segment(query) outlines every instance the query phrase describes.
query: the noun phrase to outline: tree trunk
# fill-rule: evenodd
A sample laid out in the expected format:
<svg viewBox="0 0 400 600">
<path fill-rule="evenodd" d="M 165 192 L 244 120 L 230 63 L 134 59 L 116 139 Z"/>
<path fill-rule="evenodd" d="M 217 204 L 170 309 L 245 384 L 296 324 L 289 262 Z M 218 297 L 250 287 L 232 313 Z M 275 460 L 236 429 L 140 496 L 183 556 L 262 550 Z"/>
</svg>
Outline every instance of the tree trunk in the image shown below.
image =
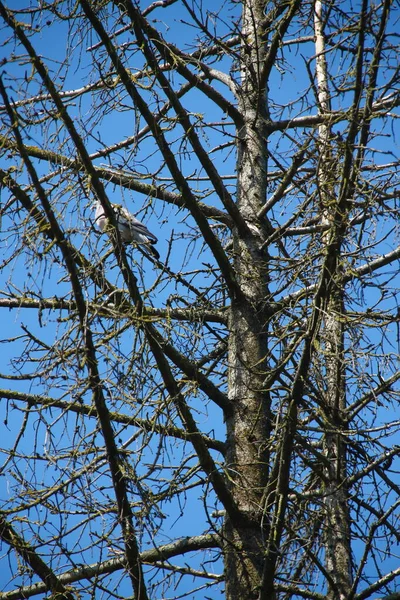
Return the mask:
<svg viewBox="0 0 400 600">
<path fill-rule="evenodd" d="M 331 274 L 332 282 L 330 294 L 327 300 L 322 335 L 325 352 L 321 371 L 325 378 L 323 405 L 325 430 L 323 449 L 325 469 L 324 476 L 324 528 L 325 568 L 329 575 L 328 598 L 338 600 L 347 597 L 351 588 L 351 555 L 348 496 L 346 486 L 346 446 L 342 432 L 345 427 L 344 412 L 346 404 L 344 342 L 344 316 L 343 286 L 340 274 L 340 259 L 342 227 L 336 222 L 337 186 L 335 175 L 337 157 L 334 156 L 332 145 L 332 133 L 329 125 L 321 124 L 319 128 L 319 157 L 318 180 L 322 219 L 324 224 L 331 227 L 322 237 L 327 250 L 332 235 L 336 236 L 335 248 L 338 256 L 332 262 L 336 268 Z M 325 42 L 323 28 L 322 2 L 316 0 L 314 16 L 316 55 L 316 72 L 319 108 L 320 113 L 329 112 L 331 107 L 325 51 Z"/>
<path fill-rule="evenodd" d="M 247 232 L 235 230 L 233 234 L 234 264 L 238 282 L 243 295 L 233 300 L 230 317 L 228 394 L 234 411 L 227 421 L 227 468 L 232 493 L 243 516 L 240 522 L 225 522 L 225 549 L 226 599 L 256 599 L 259 595 L 263 569 L 265 524 L 261 504 L 262 495 L 268 476 L 269 399 L 264 387 L 267 346 L 266 323 L 264 304 L 267 291 L 267 265 L 260 249 L 264 237 L 260 221 L 257 216 L 266 199 L 266 137 L 267 109 L 266 87 L 259 75 L 265 52 L 265 43 L 258 28 L 262 24 L 264 4 L 256 0 L 244 4 L 243 13 L 242 76 L 239 104 L 244 123 L 238 134 L 237 187 L 237 205 L 247 226 Z"/>
<path fill-rule="evenodd" d="M 345 406 L 343 327 L 343 309 L 342 292 L 339 288 L 329 303 L 324 329 L 326 360 L 326 383 L 325 414 L 326 432 L 324 438 L 324 453 L 326 460 L 324 495 L 325 513 L 325 528 L 324 535 L 325 543 L 326 567 L 331 582 L 329 587 L 328 598 L 341 600 L 348 597 L 351 587 L 351 558 L 348 495 L 346 485 L 346 445 L 343 433 L 345 422 L 343 418 Z"/>
</svg>

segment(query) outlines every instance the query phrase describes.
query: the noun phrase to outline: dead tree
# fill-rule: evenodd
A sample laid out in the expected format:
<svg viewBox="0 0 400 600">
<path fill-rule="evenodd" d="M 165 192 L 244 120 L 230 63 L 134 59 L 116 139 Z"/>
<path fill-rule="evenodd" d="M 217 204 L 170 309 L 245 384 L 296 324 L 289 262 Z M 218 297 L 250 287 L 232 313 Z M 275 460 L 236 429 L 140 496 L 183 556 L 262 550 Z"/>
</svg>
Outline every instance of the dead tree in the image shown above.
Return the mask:
<svg viewBox="0 0 400 600">
<path fill-rule="evenodd" d="M 141 5 L 131 0 L 95 2 L 62 0 L 50 3 L 0 3 L 3 58 L 1 78 L 1 294 L 3 354 L 1 400 L 4 436 L 2 441 L 0 531 L 3 570 L 0 600 L 15 600 L 46 595 L 56 598 L 224 598 L 231 600 L 311 599 L 364 600 L 377 595 L 395 600 L 400 572 L 395 559 L 399 537 L 398 438 L 399 352 L 399 156 L 396 129 L 399 103 L 399 50 L 394 3 L 263 2 L 178 3 L 174 0 Z M 113 203 L 121 204 L 154 232 L 160 257 L 122 230 Z M 95 217 L 95 204 L 103 216 L 100 230 Z"/>
</svg>

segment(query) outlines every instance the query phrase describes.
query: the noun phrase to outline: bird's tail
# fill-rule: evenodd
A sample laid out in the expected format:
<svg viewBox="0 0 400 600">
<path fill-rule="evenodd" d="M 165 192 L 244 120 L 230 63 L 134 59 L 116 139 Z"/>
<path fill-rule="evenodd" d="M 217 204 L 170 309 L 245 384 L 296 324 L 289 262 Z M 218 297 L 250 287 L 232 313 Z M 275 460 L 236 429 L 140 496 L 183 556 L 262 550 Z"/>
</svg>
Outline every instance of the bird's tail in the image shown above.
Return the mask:
<svg viewBox="0 0 400 600">
<path fill-rule="evenodd" d="M 160 259 L 160 256 L 158 252 L 154 246 L 150 244 L 146 244 L 144 245 L 146 249 L 147 250 L 148 250 L 153 257 L 158 260 Z"/>
</svg>

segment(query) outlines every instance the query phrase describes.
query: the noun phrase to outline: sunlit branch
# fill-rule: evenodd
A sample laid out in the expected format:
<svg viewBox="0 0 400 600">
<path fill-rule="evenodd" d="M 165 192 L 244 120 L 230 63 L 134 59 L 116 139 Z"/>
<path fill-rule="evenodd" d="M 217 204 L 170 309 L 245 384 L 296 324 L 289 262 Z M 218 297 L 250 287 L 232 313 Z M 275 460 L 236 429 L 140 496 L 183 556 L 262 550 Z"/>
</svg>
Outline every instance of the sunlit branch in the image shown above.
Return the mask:
<svg viewBox="0 0 400 600">
<path fill-rule="evenodd" d="M 190 552 L 194 552 L 205 549 L 216 548 L 220 547 L 221 539 L 218 534 L 203 534 L 203 535 L 181 538 L 174 542 L 145 551 L 140 554 L 141 562 L 148 564 L 153 564 L 160 560 L 166 560 Z M 77 582 L 84 580 L 88 580 L 103 575 L 126 569 L 127 566 L 125 557 L 119 557 L 92 565 L 77 567 L 60 575 L 57 579 L 62 586 Z M 0 593 L 0 600 L 22 600 L 46 592 L 47 588 L 45 584 L 36 583 L 32 585 L 23 587 L 16 591 Z"/>
<path fill-rule="evenodd" d="M 75 600 L 73 595 L 66 587 L 37 553 L 28 542 L 23 539 L 6 520 L 4 516 L 0 515 L 0 536 L 3 541 L 12 547 L 42 580 L 44 590 L 49 590 L 56 594 L 61 594 L 65 600 Z"/>
<path fill-rule="evenodd" d="M 144 32 L 151 36 L 152 41 L 156 46 L 161 55 L 166 54 L 170 59 L 173 54 L 169 48 L 165 43 L 148 24 L 145 20 L 140 19 L 138 10 L 134 8 L 132 4 L 119 1 L 117 4 L 124 6 L 134 25 L 137 39 L 148 62 L 152 68 L 171 104 L 173 106 L 183 128 L 197 156 L 221 200 L 226 210 L 239 230 L 243 231 L 247 230 L 244 220 L 239 210 L 225 186 L 219 175 L 217 170 L 200 142 L 199 137 L 189 117 L 188 113 L 182 105 L 168 80 L 158 67 L 158 61 L 144 35 Z"/>
<path fill-rule="evenodd" d="M 154 321 L 169 319 L 192 322 L 211 322 L 226 325 L 227 320 L 225 315 L 225 311 L 196 309 L 186 308 L 168 308 L 164 309 L 145 306 L 143 313 L 143 318 L 149 318 Z M 76 302 L 56 297 L 39 299 L 22 296 L 20 297 L 12 297 L 0 298 L 0 307 L 9 308 L 22 308 L 38 310 L 48 309 L 49 310 L 63 310 L 67 311 L 76 310 Z M 101 303 L 97 302 L 89 302 L 89 308 L 98 315 L 111 318 L 115 316 L 117 310 L 120 317 L 124 315 L 123 307 L 107 301 Z M 132 317 L 132 307 L 127 306 L 126 318 Z"/>
<path fill-rule="evenodd" d="M 203 69 L 206 76 L 217 78 L 230 88 L 232 92 L 236 92 L 236 85 L 230 77 L 211 68 L 206 64 L 201 62 L 200 58 L 193 59 L 190 55 L 184 53 L 176 46 L 166 42 L 160 35 L 134 6 L 133 3 L 122 0 L 115 0 L 114 3 L 130 17 L 134 26 L 138 25 L 156 45 L 162 56 L 166 58 L 169 64 L 173 64 L 176 70 L 189 82 L 214 101 L 216 105 L 220 107 L 222 111 L 227 113 L 238 127 L 242 122 L 242 117 L 236 107 L 214 88 L 192 72 L 187 66 L 193 62 L 194 66 Z M 151 67 L 155 73 L 154 63 Z M 134 31 L 138 32 L 137 27 Z M 157 63 L 157 69 L 160 69 Z"/>
<path fill-rule="evenodd" d="M 28 394 L 6 389 L 0 389 L 0 397 L 23 402 L 29 407 L 38 409 L 54 407 L 64 411 L 86 416 L 92 418 L 97 418 L 97 408 L 78 400 L 73 402 L 69 402 L 63 400 L 42 395 Z M 109 410 L 110 418 L 113 423 L 119 423 L 134 426 L 146 432 L 152 432 L 162 435 L 170 436 L 177 439 L 190 441 L 190 434 L 184 430 L 169 424 L 162 424 L 157 421 L 157 415 L 152 419 L 144 419 L 131 414 L 125 414 Z M 209 448 L 224 453 L 225 447 L 223 443 L 204 434 L 202 434 L 204 442 Z"/>
<path fill-rule="evenodd" d="M 147 596 L 138 556 L 138 549 L 133 526 L 130 507 L 126 497 L 125 481 L 120 469 L 118 454 L 101 385 L 91 331 L 85 326 L 85 342 L 87 349 L 87 358 L 94 399 L 108 450 L 111 470 L 121 513 L 123 529 L 130 574 L 134 588 L 146 600 Z M 188 407 L 173 376 L 169 365 L 157 339 L 157 332 L 152 325 L 145 323 L 144 327 L 150 347 L 171 398 L 175 403 L 198 455 L 201 464 L 208 476 L 221 502 L 234 519 L 240 516 L 222 475 L 217 468 L 205 444 Z M 46 86 L 75 145 L 96 193 L 115 229 L 115 219 L 102 185 L 95 172 L 85 147 L 44 66 L 23 32 L 0 4 L 0 13 L 9 25 L 14 29 L 31 56 L 34 65 Z M 50 207 L 46 206 L 47 201 L 41 192 L 39 185 L 36 185 L 53 230 L 57 233 L 70 274 L 82 325 L 85 321 L 87 309 L 71 258 L 64 246 L 64 236 L 53 216 Z M 115 230 L 117 240 L 112 240 L 118 262 L 131 296 L 140 313 L 143 303 L 137 288 L 136 280 L 131 271 L 119 239 L 119 231 Z M 142 113 L 148 113 L 149 120 L 155 127 L 155 132 L 163 137 L 156 124 L 150 118 L 150 113 L 128 77 L 125 84 L 141 107 Z M 102 38 L 107 45 L 109 40 L 99 20 L 94 15 L 85 0 L 81 0 L 82 5 Z M 121 76 L 125 76 L 126 72 L 117 57 L 113 48 L 107 47 Z M 178 166 L 164 139 L 164 149 L 173 165 Z M 205 238 L 211 232 L 207 223 L 205 230 Z M 212 233 L 212 243 L 218 244 Z M 229 263 L 223 253 L 223 262 Z M 200 222 L 205 225 L 202 214 Z"/>
<path fill-rule="evenodd" d="M 129 176 L 125 173 L 120 172 L 116 169 L 111 169 L 104 167 L 99 167 L 93 166 L 99 178 L 150 197 L 154 197 L 180 208 L 187 208 L 186 203 L 182 195 L 174 193 L 166 189 L 162 186 L 158 186 L 154 184 L 147 184 L 141 181 L 136 176 Z M 68 168 L 77 173 L 84 173 L 81 163 L 76 159 L 72 159 L 60 153 L 42 149 L 36 146 L 24 145 L 25 150 L 29 156 Z M 197 201 L 198 208 L 209 218 L 219 220 L 229 225 L 231 222 L 230 216 L 218 209 Z M 4 136 L 0 135 L 0 144 L 5 148 L 16 151 L 17 149 L 15 142 Z M 89 158 L 95 157 L 95 154 Z"/>
<path fill-rule="evenodd" d="M 400 568 L 397 568 L 386 574 L 380 577 L 371 585 L 361 592 L 354 595 L 354 600 L 365 600 L 377 592 L 382 589 L 394 580 L 400 575 Z M 399 600 L 400 594 L 395 592 L 395 593 L 390 594 L 377 598 L 377 600 Z"/>
<path fill-rule="evenodd" d="M 307 588 L 302 588 L 296 585 L 292 584 L 293 585 L 288 585 L 278 582 L 276 585 L 276 590 L 282 592 L 286 594 L 290 597 L 293 595 L 298 596 L 307 600 L 326 600 L 326 595 L 316 592 L 312 591 Z"/>
<path fill-rule="evenodd" d="M 14 122 L 14 114 L 4 87 L 0 79 L 0 89 L 7 109 L 8 115 L 13 126 L 13 131 L 18 147 L 41 203 L 50 227 L 54 234 L 55 240 L 63 256 L 69 274 L 73 292 L 77 305 L 80 324 L 85 346 L 85 356 L 89 377 L 89 384 L 91 388 L 107 450 L 108 458 L 116 497 L 119 508 L 119 518 L 125 544 L 127 561 L 129 565 L 129 573 L 135 593 L 143 600 L 147 600 L 147 593 L 140 563 L 138 559 L 138 548 L 132 512 L 128 498 L 126 482 L 124 476 L 104 395 L 99 374 L 96 352 L 93 342 L 92 333 L 87 323 L 87 308 L 76 265 L 65 236 L 55 216 L 47 197 L 29 157 L 25 152 L 18 124 Z M 42 62 L 22 29 L 0 2 L 0 14 L 5 21 L 14 31 L 28 52 L 37 71 L 50 94 L 76 146 L 81 158 L 88 160 L 86 151 L 69 115 L 57 93 L 55 86 Z"/>
<path fill-rule="evenodd" d="M 205 239 L 214 255 L 224 277 L 228 288 L 233 297 L 241 294 L 229 261 L 218 239 L 212 231 L 208 222 L 199 208 L 197 202 L 188 184 L 177 163 L 175 156 L 170 147 L 161 128 L 155 119 L 147 104 L 138 91 L 125 67 L 119 57 L 98 17 L 94 13 L 87 0 L 81 0 L 81 4 L 89 20 L 106 47 L 112 61 L 134 103 L 139 109 L 151 129 L 153 135 L 171 173 L 186 202 L 186 206 L 190 211 Z"/>
<path fill-rule="evenodd" d="M 384 254 L 376 259 L 357 267 L 350 271 L 344 272 L 343 277 L 343 282 L 348 283 L 354 280 L 358 280 L 364 275 L 373 273 L 383 267 L 391 264 L 400 258 L 400 245 L 391 252 Z M 282 305 L 287 305 L 302 298 L 308 297 L 316 291 L 318 284 L 313 284 L 290 294 L 281 300 Z"/>
</svg>

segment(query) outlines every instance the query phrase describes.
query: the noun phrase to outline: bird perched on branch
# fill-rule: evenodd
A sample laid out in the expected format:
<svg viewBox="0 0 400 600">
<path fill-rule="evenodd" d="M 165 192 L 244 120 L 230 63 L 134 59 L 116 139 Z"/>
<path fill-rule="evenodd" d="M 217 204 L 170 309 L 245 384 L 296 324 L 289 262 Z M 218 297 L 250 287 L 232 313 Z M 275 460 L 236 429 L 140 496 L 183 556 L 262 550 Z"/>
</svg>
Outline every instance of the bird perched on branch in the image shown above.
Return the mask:
<svg viewBox="0 0 400 600">
<path fill-rule="evenodd" d="M 113 209 L 118 229 L 122 242 L 129 244 L 135 242 L 139 244 L 145 245 L 148 250 L 152 253 L 155 258 L 160 259 L 159 252 L 152 246 L 158 242 L 157 237 L 150 232 L 145 225 L 144 225 L 125 208 L 117 204 L 111 204 Z M 107 230 L 108 224 L 108 218 L 105 216 L 103 206 L 98 199 L 95 204 L 95 221 L 101 231 Z"/>
</svg>

